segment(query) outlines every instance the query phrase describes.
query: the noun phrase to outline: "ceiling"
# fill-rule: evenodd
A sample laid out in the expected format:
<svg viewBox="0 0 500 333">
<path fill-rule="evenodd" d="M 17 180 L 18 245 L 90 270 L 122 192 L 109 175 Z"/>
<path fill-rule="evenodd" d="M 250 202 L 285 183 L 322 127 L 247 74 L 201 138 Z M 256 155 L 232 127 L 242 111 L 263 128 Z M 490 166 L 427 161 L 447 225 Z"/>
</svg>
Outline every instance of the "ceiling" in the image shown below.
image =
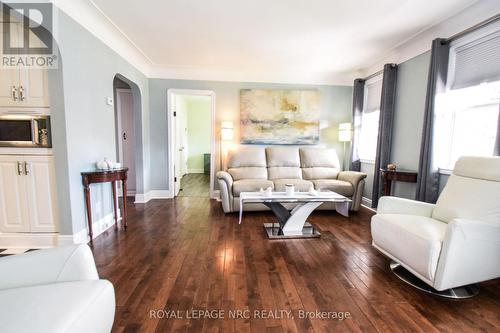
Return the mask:
<svg viewBox="0 0 500 333">
<path fill-rule="evenodd" d="M 477 0 L 361 0 L 354 1 L 340 0 L 173 0 L 166 1 L 154 0 L 93 0 L 93 2 L 151 62 L 153 66 L 181 70 L 258 72 L 263 73 L 317 73 L 330 76 L 350 75 L 379 61 L 392 49 L 430 27 L 446 19 L 476 2 Z"/>
</svg>

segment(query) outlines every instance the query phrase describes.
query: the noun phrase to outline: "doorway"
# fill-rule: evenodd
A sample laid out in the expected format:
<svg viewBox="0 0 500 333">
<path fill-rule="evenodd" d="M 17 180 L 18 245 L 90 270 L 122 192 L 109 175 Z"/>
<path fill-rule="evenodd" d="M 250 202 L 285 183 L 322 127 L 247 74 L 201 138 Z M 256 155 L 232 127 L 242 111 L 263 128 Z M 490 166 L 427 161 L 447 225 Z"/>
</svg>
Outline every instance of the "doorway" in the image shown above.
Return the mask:
<svg viewBox="0 0 500 333">
<path fill-rule="evenodd" d="M 134 115 L 134 107 L 132 90 L 128 83 L 125 82 L 117 77 L 115 77 L 113 83 L 115 98 L 116 126 L 117 150 L 117 162 L 121 163 L 122 166 L 128 168 L 127 190 L 126 197 L 135 196 L 136 192 L 136 177 L 135 154 L 136 139 Z M 119 195 L 123 195 L 121 186 L 118 191 Z"/>
<path fill-rule="evenodd" d="M 170 173 L 173 177 L 169 176 L 173 197 L 212 197 L 213 189 L 213 167 L 214 159 L 213 152 L 214 148 L 213 135 L 214 93 L 209 91 L 189 90 L 169 90 L 168 94 L 169 104 L 170 144 L 171 160 Z"/>
</svg>

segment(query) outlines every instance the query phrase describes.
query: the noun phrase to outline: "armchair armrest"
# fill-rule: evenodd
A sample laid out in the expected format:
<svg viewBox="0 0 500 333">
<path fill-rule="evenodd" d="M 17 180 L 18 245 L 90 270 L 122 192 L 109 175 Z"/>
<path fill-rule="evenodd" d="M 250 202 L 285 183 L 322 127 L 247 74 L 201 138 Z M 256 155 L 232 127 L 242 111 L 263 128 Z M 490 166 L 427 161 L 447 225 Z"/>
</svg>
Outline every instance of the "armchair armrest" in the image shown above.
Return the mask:
<svg viewBox="0 0 500 333">
<path fill-rule="evenodd" d="M 367 174 L 365 173 L 354 171 L 340 171 L 336 179 L 346 181 L 350 183 L 356 188 L 359 182 L 367 177 Z"/>
<path fill-rule="evenodd" d="M 233 193 L 232 190 L 233 178 L 228 172 L 224 171 L 220 171 L 216 173 L 216 176 L 219 184 L 221 199 L 223 210 L 225 213 L 232 212 Z"/>
<path fill-rule="evenodd" d="M 0 290 L 5 289 L 59 282 L 63 282 L 87 280 L 95 280 L 99 279 L 93 256 L 89 247 L 85 243 L 81 245 L 62 247 L 44 250 L 40 250 L 18 255 L 10 256 L 0 259 Z"/>
<path fill-rule="evenodd" d="M 418 201 L 395 197 L 388 196 L 384 196 L 379 199 L 377 211 L 378 214 L 406 214 L 430 217 L 435 206 L 434 204 L 427 203 Z"/>
<path fill-rule="evenodd" d="M 439 290 L 447 289 L 479 282 L 500 277 L 500 222 L 490 222 L 456 218 L 448 223 L 443 242 L 443 245 L 437 269 L 435 283 L 435 288 Z"/>
</svg>

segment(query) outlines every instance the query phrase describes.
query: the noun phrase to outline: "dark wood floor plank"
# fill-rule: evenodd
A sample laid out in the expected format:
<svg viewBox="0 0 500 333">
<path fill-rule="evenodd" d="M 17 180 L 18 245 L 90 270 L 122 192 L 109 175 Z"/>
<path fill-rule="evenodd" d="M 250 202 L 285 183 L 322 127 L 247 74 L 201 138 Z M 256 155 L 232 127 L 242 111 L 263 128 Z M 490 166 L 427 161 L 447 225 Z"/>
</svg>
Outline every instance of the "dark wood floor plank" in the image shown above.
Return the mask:
<svg viewBox="0 0 500 333">
<path fill-rule="evenodd" d="M 500 280 L 481 283 L 482 293 L 471 300 L 455 301 L 438 298 L 422 293 L 407 285 L 394 276 L 388 267 L 390 261 L 371 246 L 370 219 L 373 213 L 364 209 L 348 218 L 343 217 L 333 212 L 321 211 L 313 213 L 309 220 L 323 232 L 320 239 L 273 241 L 268 239 L 261 224 L 274 218 L 269 212 L 255 212 L 246 214 L 242 225 L 237 224 L 237 214 L 223 214 L 219 203 L 204 197 L 180 197 L 174 200 L 153 200 L 146 204 L 135 205 L 129 200 L 129 231 L 110 229 L 95 240 L 93 249 L 100 276 L 110 280 L 115 286 L 117 305 L 113 332 L 323 332 L 492 332 L 500 328 Z M 352 317 L 342 320 L 299 318 L 300 311 L 316 311 L 348 311 Z M 187 318 L 186 314 L 193 310 L 224 310 L 225 319 L 207 318 Z M 263 310 L 292 311 L 292 317 L 258 319 L 253 312 Z M 161 310 L 181 313 L 183 318 L 160 318 L 150 313 Z M 229 318 L 229 310 L 252 314 L 248 318 Z"/>
</svg>

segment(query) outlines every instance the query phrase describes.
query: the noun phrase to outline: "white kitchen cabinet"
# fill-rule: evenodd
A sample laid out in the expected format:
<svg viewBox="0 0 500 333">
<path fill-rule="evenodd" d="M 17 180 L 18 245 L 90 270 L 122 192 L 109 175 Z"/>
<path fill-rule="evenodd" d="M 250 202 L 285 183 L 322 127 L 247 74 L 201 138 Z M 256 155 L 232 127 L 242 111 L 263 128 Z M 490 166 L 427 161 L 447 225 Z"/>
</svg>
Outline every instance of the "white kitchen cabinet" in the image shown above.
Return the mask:
<svg viewBox="0 0 500 333">
<path fill-rule="evenodd" d="M 0 107 L 34 107 L 47 108 L 50 106 L 48 85 L 48 69 L 43 69 L 35 68 L 28 66 L 10 69 L 0 68 Z M 11 23 L 11 46 L 19 46 L 19 43 L 22 39 L 23 29 L 21 25 L 17 23 Z M 30 33 L 31 46 L 38 46 L 36 42 L 42 43 L 34 34 Z M 2 43 L 6 33 L 2 28 L 0 44 Z"/>
<path fill-rule="evenodd" d="M 30 232 L 30 226 L 28 212 L 26 186 L 26 180 L 22 174 L 23 167 L 21 159 L 17 156 L 0 156 L 0 232 Z"/>
<path fill-rule="evenodd" d="M 29 232 L 34 233 L 58 231 L 57 204 L 53 156 L 9 155 L 0 156 L 0 232 Z"/>
</svg>

